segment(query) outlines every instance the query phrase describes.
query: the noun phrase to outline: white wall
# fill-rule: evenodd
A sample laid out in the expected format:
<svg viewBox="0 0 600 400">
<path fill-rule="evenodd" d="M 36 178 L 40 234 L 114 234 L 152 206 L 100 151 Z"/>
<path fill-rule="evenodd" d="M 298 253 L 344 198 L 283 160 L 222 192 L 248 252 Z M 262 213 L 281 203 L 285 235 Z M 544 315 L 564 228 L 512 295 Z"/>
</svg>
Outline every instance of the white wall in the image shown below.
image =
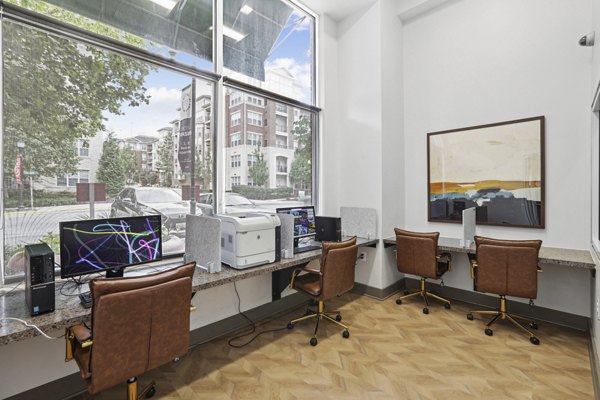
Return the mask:
<svg viewBox="0 0 600 400">
<path fill-rule="evenodd" d="M 589 249 L 590 235 L 590 150 L 591 52 L 577 45 L 578 38 L 591 30 L 591 0 L 580 0 L 567 2 L 559 0 L 461 0 L 452 2 L 405 22 L 403 34 L 404 52 L 404 130 L 406 171 L 405 176 L 405 228 L 420 231 L 440 231 L 442 236 L 460 237 L 461 225 L 427 222 L 427 132 L 437 131 L 542 115 L 546 116 L 545 149 L 546 229 L 532 229 L 477 226 L 477 234 L 501 238 L 540 238 L 545 246 Z M 545 267 L 546 272 L 540 274 L 537 305 L 553 308 L 581 315 L 589 315 L 590 289 L 590 273 L 564 268 Z M 455 263 L 455 268 L 445 279 L 446 284 L 465 289 L 471 288 L 466 259 Z"/>
<path fill-rule="evenodd" d="M 600 268 L 599 214 L 599 187 L 600 153 L 599 149 L 600 143 L 599 135 L 600 131 L 599 114 L 590 112 L 591 128 L 590 136 L 592 161 L 591 168 L 591 223 L 592 251 L 597 268 Z M 592 13 L 593 29 L 595 32 L 595 44 L 593 48 L 586 48 L 586 50 L 592 51 L 593 57 L 591 79 L 591 86 L 592 94 L 590 97 L 590 104 L 596 88 L 600 81 L 600 3 L 597 1 L 592 1 Z M 600 279 L 595 279 L 593 283 L 594 287 L 592 291 L 591 304 L 592 326 L 592 335 L 594 339 L 596 351 L 600 350 L 600 310 L 597 308 L 600 303 Z M 586 34 L 590 32 L 583 32 L 582 35 Z M 596 353 L 596 357 L 600 356 Z"/>
<path fill-rule="evenodd" d="M 377 210 L 379 228 L 381 225 L 382 173 L 382 164 L 379 158 L 382 146 L 382 127 L 381 110 L 382 106 L 381 85 L 381 36 L 379 28 L 381 19 L 380 5 L 377 3 L 337 23 L 337 71 L 329 70 L 330 75 L 325 77 L 325 86 L 328 79 L 337 80 L 338 93 L 337 106 L 334 115 L 324 110 L 323 156 L 327 160 L 324 164 L 323 174 L 325 183 L 321 192 L 325 211 L 338 216 L 340 206 L 373 208 Z M 381 287 L 381 250 L 368 248 L 367 263 L 358 263 L 356 281 L 374 287 Z M 328 186 L 327 181 L 335 183 Z"/>
</svg>

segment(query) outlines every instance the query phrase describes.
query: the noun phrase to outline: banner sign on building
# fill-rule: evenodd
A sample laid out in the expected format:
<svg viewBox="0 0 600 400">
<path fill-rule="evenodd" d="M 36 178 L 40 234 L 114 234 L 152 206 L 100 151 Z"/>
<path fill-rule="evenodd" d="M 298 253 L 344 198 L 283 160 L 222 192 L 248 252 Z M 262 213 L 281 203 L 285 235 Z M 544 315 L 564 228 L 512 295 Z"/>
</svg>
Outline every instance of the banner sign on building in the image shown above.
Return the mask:
<svg viewBox="0 0 600 400">
<path fill-rule="evenodd" d="M 191 144 L 192 126 L 192 89 L 191 85 L 182 90 L 180 120 L 178 155 L 178 159 L 180 167 L 183 173 L 191 173 L 193 152 Z"/>
<path fill-rule="evenodd" d="M 22 182 L 22 156 L 21 154 L 17 154 L 16 159 L 14 170 L 16 184 L 20 185 Z"/>
</svg>

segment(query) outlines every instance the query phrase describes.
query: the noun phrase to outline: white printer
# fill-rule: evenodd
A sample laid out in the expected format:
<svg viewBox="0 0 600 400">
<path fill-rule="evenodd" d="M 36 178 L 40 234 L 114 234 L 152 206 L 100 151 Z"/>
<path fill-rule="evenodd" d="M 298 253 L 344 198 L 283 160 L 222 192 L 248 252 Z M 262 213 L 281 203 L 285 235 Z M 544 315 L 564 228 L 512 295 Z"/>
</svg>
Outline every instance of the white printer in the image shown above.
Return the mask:
<svg viewBox="0 0 600 400">
<path fill-rule="evenodd" d="M 246 213 L 216 214 L 215 216 L 221 220 L 221 261 L 233 268 L 242 269 L 274 262 L 280 260 L 280 218 L 275 214 Z"/>
</svg>

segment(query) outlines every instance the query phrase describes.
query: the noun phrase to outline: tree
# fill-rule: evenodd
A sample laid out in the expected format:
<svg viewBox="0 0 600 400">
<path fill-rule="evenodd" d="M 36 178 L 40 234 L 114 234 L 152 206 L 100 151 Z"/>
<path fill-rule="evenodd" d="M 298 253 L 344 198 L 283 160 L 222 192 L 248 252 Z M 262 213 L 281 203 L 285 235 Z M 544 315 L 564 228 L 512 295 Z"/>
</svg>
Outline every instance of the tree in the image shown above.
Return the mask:
<svg viewBox="0 0 600 400">
<path fill-rule="evenodd" d="M 107 139 L 104 143 L 102 153 L 99 161 L 99 165 L 97 173 L 97 181 L 106 183 L 106 189 L 107 193 L 110 197 L 114 197 L 119 191 L 123 189 L 125 185 L 125 173 L 117 141 L 113 133 L 110 133 Z"/>
<path fill-rule="evenodd" d="M 294 123 L 293 133 L 295 138 L 298 140 L 298 146 L 295 152 L 295 157 L 291 165 L 290 172 L 290 181 L 297 186 L 296 187 L 304 189 L 310 189 L 312 186 L 312 133 L 310 117 L 305 115 L 302 115 L 299 120 Z"/>
<path fill-rule="evenodd" d="M 204 160 L 198 152 L 196 155 L 196 160 L 195 164 L 196 168 L 195 172 L 196 182 L 202 184 L 202 188 L 205 192 L 210 189 L 210 185 L 212 181 L 212 160 L 211 153 L 207 151 Z"/>
<path fill-rule="evenodd" d="M 269 173 L 267 163 L 264 159 L 264 156 L 260 150 L 260 147 L 257 147 L 252 153 L 256 160 L 254 164 L 249 168 L 249 174 L 253 181 L 253 184 L 261 187 L 266 185 L 269 177 Z"/>
<path fill-rule="evenodd" d="M 173 171 L 174 167 L 173 158 L 174 151 L 173 142 L 173 134 L 171 129 L 168 129 L 159 143 L 157 152 L 158 154 L 158 169 L 164 171 L 164 181 L 159 183 L 164 186 L 168 187 L 172 185 Z"/>
<path fill-rule="evenodd" d="M 120 150 L 119 157 L 120 157 L 125 177 L 126 183 L 130 184 L 137 181 L 137 164 L 135 155 L 133 151 L 130 147 L 126 146 Z"/>
<path fill-rule="evenodd" d="M 12 171 L 17 153 L 17 140 L 25 144 L 25 169 L 36 172 L 36 176 L 53 176 L 76 172 L 79 161 L 76 145 L 77 139 L 92 137 L 104 131 L 104 112 L 120 115 L 122 105 L 136 106 L 149 101 L 145 93 L 144 80 L 151 68 L 146 63 L 130 58 L 7 21 L 3 24 L 4 100 L 4 171 Z M 12 2 L 77 26 L 135 45 L 140 44 L 143 40 L 103 24 L 91 21 L 68 11 L 37 0 Z"/>
</svg>

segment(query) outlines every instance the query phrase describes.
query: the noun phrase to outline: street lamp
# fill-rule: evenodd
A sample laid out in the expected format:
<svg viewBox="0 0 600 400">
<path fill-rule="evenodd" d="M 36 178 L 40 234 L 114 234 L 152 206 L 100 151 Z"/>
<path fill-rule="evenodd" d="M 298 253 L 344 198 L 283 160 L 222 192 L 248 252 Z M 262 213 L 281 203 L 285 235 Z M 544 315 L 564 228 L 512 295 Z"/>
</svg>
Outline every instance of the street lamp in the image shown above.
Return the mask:
<svg viewBox="0 0 600 400">
<path fill-rule="evenodd" d="M 23 154 L 25 146 L 24 140 L 20 139 L 17 143 L 19 162 L 18 180 L 19 188 L 19 197 L 18 210 L 22 210 L 24 208 L 23 201 L 23 191 L 24 187 L 23 178 Z"/>
</svg>

